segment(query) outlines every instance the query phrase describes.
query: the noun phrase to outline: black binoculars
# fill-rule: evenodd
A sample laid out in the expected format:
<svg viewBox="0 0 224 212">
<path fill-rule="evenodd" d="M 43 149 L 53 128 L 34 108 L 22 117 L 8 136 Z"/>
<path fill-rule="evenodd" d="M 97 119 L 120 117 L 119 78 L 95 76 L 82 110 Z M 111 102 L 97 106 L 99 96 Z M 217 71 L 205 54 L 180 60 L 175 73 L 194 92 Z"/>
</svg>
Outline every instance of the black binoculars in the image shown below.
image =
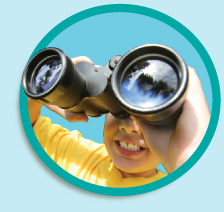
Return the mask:
<svg viewBox="0 0 224 212">
<path fill-rule="evenodd" d="M 177 118 L 181 111 L 185 96 L 188 80 L 188 74 L 187 67 L 184 61 L 178 53 L 168 46 L 157 44 L 147 44 L 132 49 L 123 56 L 113 56 L 105 66 L 97 67 L 87 62 L 81 62 L 75 65 L 67 55 L 61 50 L 57 48 L 45 48 L 34 55 L 28 63 L 23 73 L 22 82 L 24 91 L 27 96 L 40 102 L 55 105 L 72 112 L 80 112 L 93 117 L 98 117 L 109 112 L 116 118 L 126 118 L 131 114 L 136 116 L 153 125 L 162 125 L 171 122 Z"/>
</svg>

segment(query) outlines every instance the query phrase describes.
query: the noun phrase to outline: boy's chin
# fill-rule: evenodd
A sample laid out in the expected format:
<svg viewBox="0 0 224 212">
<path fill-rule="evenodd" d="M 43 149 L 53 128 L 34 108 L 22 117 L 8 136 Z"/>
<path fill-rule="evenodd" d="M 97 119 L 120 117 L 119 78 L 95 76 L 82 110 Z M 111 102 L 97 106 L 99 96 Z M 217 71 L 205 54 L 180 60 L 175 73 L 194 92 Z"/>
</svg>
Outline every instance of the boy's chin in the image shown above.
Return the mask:
<svg viewBox="0 0 224 212">
<path fill-rule="evenodd" d="M 115 167 L 119 170 L 124 178 L 131 177 L 148 177 L 155 173 L 156 173 L 156 167 L 154 168 L 148 169 L 143 167 L 141 168 L 142 167 L 132 165 L 131 167 L 130 163 L 127 167 L 127 163 L 124 164 L 120 163 L 118 164 L 114 163 Z"/>
<path fill-rule="evenodd" d="M 123 178 L 139 177 L 151 177 L 155 175 L 157 173 L 156 168 L 154 169 L 141 171 L 126 169 L 118 169 L 121 173 Z"/>
</svg>

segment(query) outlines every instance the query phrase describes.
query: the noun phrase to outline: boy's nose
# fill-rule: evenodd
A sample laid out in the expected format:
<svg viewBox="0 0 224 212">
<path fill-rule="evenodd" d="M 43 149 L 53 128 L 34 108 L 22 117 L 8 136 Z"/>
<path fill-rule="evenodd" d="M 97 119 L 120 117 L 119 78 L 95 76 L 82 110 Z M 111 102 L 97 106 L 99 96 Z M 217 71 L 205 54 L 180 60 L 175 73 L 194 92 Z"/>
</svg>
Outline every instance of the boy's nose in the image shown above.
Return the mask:
<svg viewBox="0 0 224 212">
<path fill-rule="evenodd" d="M 124 131 L 129 134 L 134 133 L 132 134 L 137 134 L 137 135 L 141 134 L 140 128 L 139 127 L 135 121 L 136 120 L 134 120 L 129 117 L 130 118 L 122 119 L 119 126 L 119 130 Z"/>
</svg>

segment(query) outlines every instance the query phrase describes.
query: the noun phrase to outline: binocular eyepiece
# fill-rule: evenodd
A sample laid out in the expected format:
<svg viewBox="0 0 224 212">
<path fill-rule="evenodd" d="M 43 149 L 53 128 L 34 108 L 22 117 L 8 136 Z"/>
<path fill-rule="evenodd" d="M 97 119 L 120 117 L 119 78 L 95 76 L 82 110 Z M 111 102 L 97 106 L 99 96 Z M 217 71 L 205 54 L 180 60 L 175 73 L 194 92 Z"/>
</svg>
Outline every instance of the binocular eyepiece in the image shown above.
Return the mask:
<svg viewBox="0 0 224 212">
<path fill-rule="evenodd" d="M 182 107 L 188 82 L 188 74 L 187 67 L 184 61 L 178 53 L 168 46 L 157 44 L 149 44 L 133 48 L 123 56 L 113 56 L 108 63 L 101 67 L 96 67 L 87 62 L 81 62 L 74 65 L 68 56 L 61 50 L 57 48 L 45 48 L 34 55 L 28 63 L 23 73 L 22 82 L 24 91 L 26 95 L 43 103 L 47 103 L 61 107 L 72 112 L 81 112 L 93 117 L 98 117 L 109 112 L 117 118 L 126 118 L 131 114 L 141 118 L 148 123 L 155 125 L 161 125 L 169 123 L 177 119 Z"/>
</svg>

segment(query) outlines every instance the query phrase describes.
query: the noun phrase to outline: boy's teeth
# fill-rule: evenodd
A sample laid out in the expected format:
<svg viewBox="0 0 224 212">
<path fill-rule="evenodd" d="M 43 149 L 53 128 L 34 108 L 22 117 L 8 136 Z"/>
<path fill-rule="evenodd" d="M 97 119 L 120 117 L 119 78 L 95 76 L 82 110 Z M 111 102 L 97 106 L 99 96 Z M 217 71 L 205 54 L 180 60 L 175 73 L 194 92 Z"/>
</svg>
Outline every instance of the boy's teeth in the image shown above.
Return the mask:
<svg viewBox="0 0 224 212">
<path fill-rule="evenodd" d="M 132 144 L 132 143 L 127 144 L 126 142 L 119 141 L 119 143 L 120 147 L 121 147 L 127 150 L 132 151 L 139 151 L 140 150 L 140 146 Z"/>
</svg>

